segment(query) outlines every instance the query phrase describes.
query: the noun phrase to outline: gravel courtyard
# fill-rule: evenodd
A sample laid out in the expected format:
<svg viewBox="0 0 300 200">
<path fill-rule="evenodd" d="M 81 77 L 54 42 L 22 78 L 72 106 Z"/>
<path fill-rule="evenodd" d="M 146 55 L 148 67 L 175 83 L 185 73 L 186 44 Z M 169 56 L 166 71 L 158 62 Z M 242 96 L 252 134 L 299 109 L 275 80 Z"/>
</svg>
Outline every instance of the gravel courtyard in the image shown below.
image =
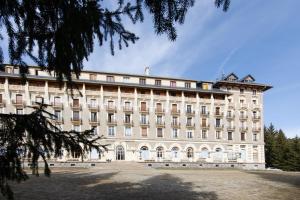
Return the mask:
<svg viewBox="0 0 300 200">
<path fill-rule="evenodd" d="M 51 200 L 85 200 L 118 199 L 169 199 L 176 200 L 189 199 L 194 200 L 198 199 L 211 200 L 270 199 L 274 200 L 279 199 L 285 200 L 286 199 L 300 199 L 300 173 L 257 171 L 224 170 L 184 169 L 155 169 L 149 168 L 136 164 L 123 164 L 109 163 L 99 167 L 86 169 L 82 168 L 54 169 L 51 178 L 44 177 L 44 175 L 37 177 L 32 177 L 26 182 L 19 184 L 14 184 L 14 188 L 16 200 L 40 200 L 44 199 Z M 4 198 L 0 196 L 0 199 Z"/>
</svg>

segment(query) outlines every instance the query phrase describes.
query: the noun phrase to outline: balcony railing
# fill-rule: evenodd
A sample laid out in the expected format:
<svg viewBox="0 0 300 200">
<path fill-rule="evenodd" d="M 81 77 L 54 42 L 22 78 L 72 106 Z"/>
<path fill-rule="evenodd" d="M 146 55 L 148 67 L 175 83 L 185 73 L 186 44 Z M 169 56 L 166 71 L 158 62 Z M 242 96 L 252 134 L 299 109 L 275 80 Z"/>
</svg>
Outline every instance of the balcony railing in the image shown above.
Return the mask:
<svg viewBox="0 0 300 200">
<path fill-rule="evenodd" d="M 248 131 L 248 127 L 240 127 L 239 131 L 240 129 L 240 132 L 244 132 Z"/>
<path fill-rule="evenodd" d="M 216 124 L 215 127 L 215 129 L 220 130 L 221 130 L 225 127 L 224 126 L 223 124 Z"/>
<path fill-rule="evenodd" d="M 52 102 L 51 105 L 54 109 L 63 109 L 63 103 L 59 102 Z"/>
<path fill-rule="evenodd" d="M 111 120 L 107 120 L 107 125 L 116 126 L 117 125 L 117 121 L 114 119 L 109 119 Z"/>
<path fill-rule="evenodd" d="M 240 106 L 241 109 L 248 109 L 248 104 L 244 103 L 241 103 Z"/>
<path fill-rule="evenodd" d="M 64 124 L 64 119 L 62 117 L 56 118 L 58 117 L 53 116 L 52 121 L 54 124 Z"/>
<path fill-rule="evenodd" d="M 74 124 L 82 124 L 82 119 L 78 118 L 71 118 L 71 122 Z"/>
<path fill-rule="evenodd" d="M 188 123 L 190 122 L 186 123 L 186 128 L 195 128 L 195 123 Z"/>
<path fill-rule="evenodd" d="M 253 127 L 252 130 L 254 132 L 260 132 L 261 131 L 261 127 Z"/>
<path fill-rule="evenodd" d="M 242 120 L 247 120 L 248 119 L 248 115 L 240 115 L 239 119 Z"/>
<path fill-rule="evenodd" d="M 171 125 L 173 128 L 180 128 L 180 122 L 172 122 Z"/>
<path fill-rule="evenodd" d="M 123 121 L 124 125 L 129 126 L 133 126 L 133 121 L 131 120 L 125 120 Z"/>
<path fill-rule="evenodd" d="M 150 125 L 148 120 L 141 120 L 140 123 L 141 126 L 149 126 Z"/>
<path fill-rule="evenodd" d="M 224 113 L 222 112 L 215 112 L 214 115 L 215 113 L 215 117 L 223 117 L 224 115 Z"/>
<path fill-rule="evenodd" d="M 149 113 L 149 108 L 144 108 L 140 107 L 139 109 L 140 113 Z"/>
<path fill-rule="evenodd" d="M 254 115 L 252 119 L 255 121 L 262 119 L 261 118 L 261 116 L 255 115 Z"/>
<path fill-rule="evenodd" d="M 161 121 L 156 121 L 156 126 L 159 127 L 165 127 L 165 122 Z"/>
<path fill-rule="evenodd" d="M 193 110 L 186 110 L 186 115 L 192 116 L 190 115 L 195 115 L 195 111 Z"/>
<path fill-rule="evenodd" d="M 113 105 L 109 106 L 107 104 L 106 109 L 106 111 L 109 112 L 116 112 L 116 106 L 111 106 Z"/>
<path fill-rule="evenodd" d="M 201 117 L 209 117 L 209 112 L 207 110 L 206 112 L 202 112 L 200 113 Z"/>
<path fill-rule="evenodd" d="M 233 114 L 229 114 L 231 115 L 227 115 L 226 118 L 230 120 L 230 119 L 234 119 L 235 117 L 235 115 Z"/>
<path fill-rule="evenodd" d="M 123 112 L 129 113 L 133 113 L 133 107 L 129 106 L 124 106 L 123 108 Z"/>
<path fill-rule="evenodd" d="M 210 125 L 208 124 L 201 124 L 201 128 L 204 129 L 209 129 L 210 127 Z"/>
<path fill-rule="evenodd" d="M 25 107 L 26 106 L 26 102 L 22 100 L 23 101 L 20 101 L 12 100 L 12 104 L 17 107 Z"/>
<path fill-rule="evenodd" d="M 228 127 L 227 125 L 227 130 L 230 131 L 234 131 L 235 130 L 235 126 L 229 125 Z"/>
<path fill-rule="evenodd" d="M 98 111 L 99 111 L 99 106 L 95 104 L 88 104 L 88 106 L 89 110 Z"/>
<path fill-rule="evenodd" d="M 162 108 L 156 108 L 155 111 L 156 114 L 164 114 L 165 112 L 166 111 Z"/>
<path fill-rule="evenodd" d="M 100 125 L 100 122 L 96 119 L 89 119 L 89 123 L 92 125 Z"/>
<path fill-rule="evenodd" d="M 171 112 L 172 115 L 180 115 L 180 110 L 178 109 L 172 109 Z"/>
<path fill-rule="evenodd" d="M 81 105 L 79 104 L 70 103 L 70 105 L 71 109 L 76 110 L 81 110 Z"/>
</svg>

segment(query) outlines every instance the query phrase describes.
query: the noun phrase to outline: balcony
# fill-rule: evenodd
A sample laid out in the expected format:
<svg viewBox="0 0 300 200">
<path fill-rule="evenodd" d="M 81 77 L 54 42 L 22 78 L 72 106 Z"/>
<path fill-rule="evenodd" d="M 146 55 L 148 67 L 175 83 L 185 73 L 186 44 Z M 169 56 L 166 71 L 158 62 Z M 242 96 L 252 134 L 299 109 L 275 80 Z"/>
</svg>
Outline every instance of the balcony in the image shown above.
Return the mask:
<svg viewBox="0 0 300 200">
<path fill-rule="evenodd" d="M 195 123 L 188 123 L 190 122 L 186 123 L 186 128 L 190 129 L 194 129 L 195 127 Z"/>
<path fill-rule="evenodd" d="M 5 100 L 1 100 L 3 101 L 0 101 L 0 106 L 1 108 L 6 106 L 6 104 Z"/>
<path fill-rule="evenodd" d="M 141 108 L 140 106 L 139 111 L 141 113 L 149 113 L 149 108 Z"/>
<path fill-rule="evenodd" d="M 128 113 L 133 113 L 133 107 L 129 106 L 124 106 L 123 108 L 123 112 Z"/>
<path fill-rule="evenodd" d="M 161 121 L 156 121 L 156 126 L 160 128 L 164 128 L 165 126 L 165 122 Z"/>
<path fill-rule="evenodd" d="M 227 114 L 226 119 L 231 120 L 233 120 L 235 117 L 235 115 L 231 114 L 229 115 L 228 116 Z"/>
<path fill-rule="evenodd" d="M 100 124 L 100 122 L 96 119 L 89 119 L 89 124 L 93 126 L 101 125 Z"/>
<path fill-rule="evenodd" d="M 225 125 L 217 124 L 215 126 L 216 131 L 217 130 L 223 130 L 224 126 Z"/>
<path fill-rule="evenodd" d="M 144 126 L 148 127 L 150 125 L 148 120 L 141 120 L 140 122 L 140 126 Z"/>
<path fill-rule="evenodd" d="M 180 115 L 180 110 L 178 109 L 172 109 L 171 111 L 171 115 Z"/>
<path fill-rule="evenodd" d="M 195 111 L 191 110 L 186 110 L 186 115 L 189 116 L 194 116 L 195 115 Z"/>
<path fill-rule="evenodd" d="M 210 126 L 209 124 L 201 124 L 201 128 L 207 130 L 211 127 Z"/>
<path fill-rule="evenodd" d="M 124 120 L 123 122 L 125 126 L 129 126 L 133 127 L 134 125 L 132 120 Z"/>
<path fill-rule="evenodd" d="M 240 115 L 239 119 L 242 121 L 244 121 L 248 119 L 248 115 Z"/>
<path fill-rule="evenodd" d="M 52 118 L 52 122 L 56 125 L 64 124 L 64 119 L 62 118 L 55 118 L 55 116 L 53 120 Z"/>
<path fill-rule="evenodd" d="M 258 121 L 262 118 L 260 117 L 262 116 L 254 115 L 252 119 L 254 120 L 252 121 Z"/>
<path fill-rule="evenodd" d="M 206 112 L 202 112 L 200 113 L 201 117 L 205 117 L 205 118 L 209 117 L 209 112 L 207 110 Z"/>
<path fill-rule="evenodd" d="M 245 103 L 241 103 L 240 105 L 240 109 L 248 109 L 248 104 Z"/>
<path fill-rule="evenodd" d="M 111 106 L 106 106 L 106 111 L 109 112 L 116 112 L 117 111 L 116 106 L 115 106 L 109 105 Z"/>
<path fill-rule="evenodd" d="M 227 131 L 235 131 L 235 126 L 231 125 L 227 126 Z"/>
<path fill-rule="evenodd" d="M 61 109 L 59 110 L 63 109 L 63 103 L 57 102 L 52 102 L 51 105 L 54 109 Z"/>
<path fill-rule="evenodd" d="M 240 127 L 239 131 L 240 129 L 240 132 L 247 132 L 248 131 L 248 127 Z"/>
<path fill-rule="evenodd" d="M 117 125 L 117 121 L 114 119 L 109 119 L 111 120 L 107 120 L 107 125 L 110 126 L 116 126 Z"/>
<path fill-rule="evenodd" d="M 156 108 L 155 111 L 156 114 L 164 114 L 165 112 L 165 110 L 161 108 Z"/>
<path fill-rule="evenodd" d="M 79 104 L 70 103 L 70 108 L 73 110 L 77 110 L 77 111 L 81 110 L 81 105 Z"/>
<path fill-rule="evenodd" d="M 172 128 L 180 128 L 180 123 L 178 122 L 172 122 L 171 124 Z"/>
<path fill-rule="evenodd" d="M 225 115 L 224 114 L 223 112 L 215 112 L 214 115 L 215 113 L 215 117 L 220 118 L 221 118 Z"/>
<path fill-rule="evenodd" d="M 253 127 L 252 130 L 254 132 L 261 132 L 261 127 Z"/>
<path fill-rule="evenodd" d="M 99 106 L 95 104 L 88 104 L 88 107 L 90 111 L 99 111 Z"/>
<path fill-rule="evenodd" d="M 78 118 L 71 118 L 71 122 L 76 125 L 81 125 L 82 123 L 82 119 Z"/>
<path fill-rule="evenodd" d="M 229 102 L 228 105 L 229 108 L 233 108 L 234 109 L 235 108 L 235 104 L 231 102 Z"/>
<path fill-rule="evenodd" d="M 24 101 L 20 101 L 12 100 L 12 104 L 16 107 L 25 107 L 26 106 L 26 102 Z"/>
</svg>

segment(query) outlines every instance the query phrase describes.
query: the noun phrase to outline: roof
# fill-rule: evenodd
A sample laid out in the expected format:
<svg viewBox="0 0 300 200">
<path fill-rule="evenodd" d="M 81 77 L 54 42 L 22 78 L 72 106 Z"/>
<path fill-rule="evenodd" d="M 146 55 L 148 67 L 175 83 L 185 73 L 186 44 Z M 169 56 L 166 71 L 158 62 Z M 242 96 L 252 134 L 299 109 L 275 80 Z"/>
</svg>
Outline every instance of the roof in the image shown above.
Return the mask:
<svg viewBox="0 0 300 200">
<path fill-rule="evenodd" d="M 242 82 L 250 82 L 248 81 L 247 80 L 247 79 L 251 79 L 251 82 L 255 82 L 255 78 L 251 75 L 249 74 L 247 75 L 240 80 Z"/>
<path fill-rule="evenodd" d="M 231 81 L 237 81 L 238 80 L 238 76 L 234 73 L 233 72 L 223 78 L 222 80 Z M 232 76 L 234 79 L 231 79 Z"/>
</svg>

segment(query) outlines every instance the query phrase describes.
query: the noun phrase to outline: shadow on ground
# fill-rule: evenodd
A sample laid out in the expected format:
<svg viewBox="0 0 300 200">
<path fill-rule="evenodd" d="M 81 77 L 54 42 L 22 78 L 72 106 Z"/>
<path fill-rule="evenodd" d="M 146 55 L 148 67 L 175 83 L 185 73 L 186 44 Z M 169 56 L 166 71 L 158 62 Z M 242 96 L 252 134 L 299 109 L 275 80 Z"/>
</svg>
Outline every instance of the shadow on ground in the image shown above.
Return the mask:
<svg viewBox="0 0 300 200">
<path fill-rule="evenodd" d="M 264 179 L 276 182 L 280 182 L 285 183 L 298 187 L 300 187 L 300 173 L 296 173 L 290 172 L 294 174 L 290 174 L 284 173 L 285 174 L 273 172 L 269 172 L 263 171 L 265 172 L 250 172 L 248 173 L 254 174 Z"/>
<path fill-rule="evenodd" d="M 158 200 L 165 199 L 180 200 L 184 199 L 193 200 L 217 200 L 218 198 L 216 192 L 196 191 L 193 190 L 193 183 L 187 182 L 183 182 L 180 178 L 167 174 L 152 176 L 145 180 L 137 183 L 127 182 L 119 182 L 112 180 L 112 176 L 118 176 L 118 173 L 91 174 L 89 173 L 77 173 L 63 173 L 53 174 L 51 178 L 41 177 L 38 178 L 32 177 L 27 181 L 23 183 L 14 185 L 14 188 L 16 200 L 23 200 L 28 199 L 35 200 L 39 199 L 58 200 L 62 199 L 67 200 L 93 200 L 112 199 L 116 200 L 121 199 L 137 200 L 146 199 L 153 199 Z"/>
</svg>

